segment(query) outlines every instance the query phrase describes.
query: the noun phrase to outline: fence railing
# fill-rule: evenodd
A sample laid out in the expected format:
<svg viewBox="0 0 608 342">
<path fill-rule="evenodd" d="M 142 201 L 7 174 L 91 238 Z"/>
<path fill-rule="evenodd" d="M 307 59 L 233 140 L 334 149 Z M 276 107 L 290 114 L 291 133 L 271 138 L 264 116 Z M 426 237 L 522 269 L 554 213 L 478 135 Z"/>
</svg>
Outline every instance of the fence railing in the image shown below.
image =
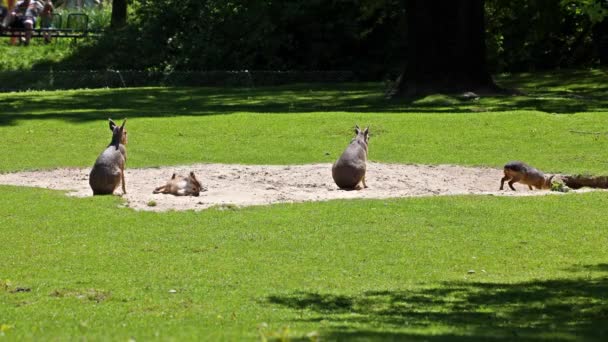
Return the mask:
<svg viewBox="0 0 608 342">
<path fill-rule="evenodd" d="M 99 36 L 102 31 L 89 29 L 89 16 L 85 13 L 66 13 L 67 19 L 64 24 L 63 15 L 59 13 L 54 13 L 50 19 L 41 19 L 37 28 L 29 30 L 22 28 L 7 27 L 5 28 L 0 27 L 0 37 L 22 37 L 29 31 L 32 38 L 48 37 L 53 38 L 82 38 L 92 36 Z M 47 25 L 42 25 L 42 21 L 47 21 Z"/>
<path fill-rule="evenodd" d="M 357 76 L 351 71 L 208 71 L 183 71 L 161 72 L 130 70 L 112 70 L 58 71 L 53 69 L 44 71 L 8 71 L 0 72 L 0 91 L 49 90 L 61 89 L 138 87 L 149 86 L 236 86 L 250 87 L 278 85 L 294 83 L 327 83 L 355 81 Z"/>
</svg>

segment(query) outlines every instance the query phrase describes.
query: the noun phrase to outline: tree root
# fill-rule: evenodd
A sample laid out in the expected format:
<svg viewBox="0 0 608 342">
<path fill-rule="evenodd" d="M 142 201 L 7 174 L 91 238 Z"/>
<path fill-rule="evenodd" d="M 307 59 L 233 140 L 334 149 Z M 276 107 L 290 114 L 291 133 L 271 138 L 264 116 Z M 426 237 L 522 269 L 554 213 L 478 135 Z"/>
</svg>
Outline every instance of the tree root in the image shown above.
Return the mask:
<svg viewBox="0 0 608 342">
<path fill-rule="evenodd" d="M 604 189 L 608 189 L 608 176 L 599 176 L 577 175 L 568 175 L 562 177 L 563 182 L 569 187 L 573 189 L 578 189 L 584 187 L 599 188 Z"/>
</svg>

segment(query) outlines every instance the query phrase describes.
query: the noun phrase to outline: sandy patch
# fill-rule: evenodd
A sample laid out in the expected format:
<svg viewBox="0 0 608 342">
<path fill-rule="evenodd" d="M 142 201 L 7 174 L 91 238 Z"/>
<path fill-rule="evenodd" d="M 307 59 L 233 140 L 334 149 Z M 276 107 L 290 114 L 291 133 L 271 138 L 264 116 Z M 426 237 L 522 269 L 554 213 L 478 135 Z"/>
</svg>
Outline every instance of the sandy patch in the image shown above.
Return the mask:
<svg viewBox="0 0 608 342">
<path fill-rule="evenodd" d="M 346 191 L 338 189 L 331 178 L 331 164 L 287 165 L 283 166 L 220 164 L 202 164 L 156 168 L 126 169 L 127 194 L 125 198 L 129 207 L 139 210 L 163 211 L 170 210 L 199 210 L 218 205 L 235 205 L 239 206 L 264 205 L 279 203 L 363 198 L 370 199 L 423 196 L 475 194 L 514 196 L 544 195 L 552 192 L 535 190 L 531 191 L 524 185 L 516 184 L 516 192 L 510 190 L 498 191 L 502 174 L 501 169 L 465 167 L 450 165 L 420 165 L 368 163 L 367 182 L 369 188 L 361 191 Z M 0 184 L 36 187 L 69 191 L 70 195 L 82 197 L 93 195 L 88 183 L 89 169 L 70 168 L 51 170 L 0 174 Z M 207 190 L 198 197 L 176 197 L 171 195 L 151 194 L 154 188 L 164 184 L 174 172 L 185 175 L 192 170 Z M 156 202 L 155 206 L 147 205 L 152 201 Z M 115 193 L 121 193 L 120 186 Z"/>
</svg>

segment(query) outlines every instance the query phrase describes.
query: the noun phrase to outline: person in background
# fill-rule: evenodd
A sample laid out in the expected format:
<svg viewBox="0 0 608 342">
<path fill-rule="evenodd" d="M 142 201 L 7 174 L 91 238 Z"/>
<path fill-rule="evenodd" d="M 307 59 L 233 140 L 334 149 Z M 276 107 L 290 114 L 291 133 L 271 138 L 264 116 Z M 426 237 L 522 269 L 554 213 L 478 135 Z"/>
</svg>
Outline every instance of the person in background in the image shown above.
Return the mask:
<svg viewBox="0 0 608 342">
<path fill-rule="evenodd" d="M 23 4 L 23 1 L 20 1 L 14 6 L 6 16 L 3 21 L 3 27 L 8 28 L 23 29 L 23 23 L 21 19 L 24 16 L 27 6 Z"/>
<path fill-rule="evenodd" d="M 49 29 L 53 29 L 53 14 L 54 8 L 53 4 L 51 0 L 46 0 L 43 7 L 40 17 L 41 17 L 40 22 L 40 26 L 43 31 L 44 40 L 46 44 L 50 43 L 51 39 Z"/>
<path fill-rule="evenodd" d="M 36 0 L 23 0 L 24 2 L 28 2 L 29 4 L 27 7 L 24 18 L 23 25 L 26 28 L 24 45 L 28 46 L 31 38 L 32 31 L 35 27 L 37 19 L 41 10 L 42 10 L 44 6 L 40 1 Z"/>
<path fill-rule="evenodd" d="M 25 37 L 21 37 L 21 41 L 25 46 L 29 45 L 33 28 L 35 27 L 36 19 L 44 6 L 38 0 L 22 0 L 17 2 L 15 6 L 7 18 L 8 18 L 7 26 L 20 29 L 25 29 Z"/>
</svg>

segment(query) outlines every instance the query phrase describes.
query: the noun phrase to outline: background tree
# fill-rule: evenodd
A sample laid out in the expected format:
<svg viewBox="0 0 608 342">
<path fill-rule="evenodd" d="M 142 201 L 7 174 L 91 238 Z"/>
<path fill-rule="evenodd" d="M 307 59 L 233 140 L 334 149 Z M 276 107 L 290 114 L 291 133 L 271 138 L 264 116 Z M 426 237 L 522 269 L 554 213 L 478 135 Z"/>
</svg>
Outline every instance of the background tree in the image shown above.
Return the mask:
<svg viewBox="0 0 608 342">
<path fill-rule="evenodd" d="M 608 65 L 608 0 L 562 0 L 561 5 L 569 11 L 571 15 L 583 16 L 585 20 L 580 20 L 586 24 L 585 27 L 587 30 L 591 30 L 592 34 L 593 44 L 596 49 L 600 64 L 605 66 Z"/>
<path fill-rule="evenodd" d="M 127 0 L 113 0 L 112 2 L 111 25 L 111 27 L 115 29 L 124 27 L 126 25 L 127 17 Z"/>
<path fill-rule="evenodd" d="M 476 92 L 495 92 L 499 90 L 490 75 L 486 58 L 484 15 L 484 0 L 454 0 L 450 1 L 432 0 L 408 0 L 406 4 L 407 30 L 406 36 L 408 49 L 406 66 L 393 91 L 392 96 L 414 96 L 440 92 L 454 93 L 471 91 Z"/>
<path fill-rule="evenodd" d="M 410 72 L 404 75 L 403 94 L 430 91 L 460 91 L 493 88 L 489 73 L 529 71 L 539 69 L 586 67 L 597 66 L 602 45 L 606 51 L 606 19 L 597 3 L 605 5 L 608 0 L 513 0 L 457 1 L 451 2 L 431 0 L 427 3 L 414 0 L 235 0 L 231 1 L 219 0 L 126 0 L 122 10 L 114 3 L 115 14 L 121 12 L 128 22 L 125 28 L 111 32 L 90 44 L 81 44 L 78 53 L 69 60 L 61 62 L 64 67 L 92 69 L 99 69 L 182 70 L 239 70 L 348 71 L 359 80 L 394 80 L 408 67 Z M 418 31 L 418 39 L 406 39 L 408 31 Z M 422 70 L 428 72 L 425 85 Z M 122 20 L 113 26 L 121 27 Z M 425 55 L 422 48 L 430 48 Z M 455 85 L 462 89 L 451 89 Z M 413 9 L 406 12 L 406 6 Z"/>
<path fill-rule="evenodd" d="M 135 10 L 142 33 L 138 36 L 142 42 L 155 41 L 147 56 L 162 54 L 162 69 L 181 70 L 322 70 L 343 70 L 354 71 L 363 78 L 380 79 L 393 64 L 390 60 L 403 60 L 405 51 L 403 40 L 395 39 L 403 30 L 405 24 L 402 0 L 281 0 L 238 1 L 208 0 L 204 1 L 186 0 L 178 2 L 166 0 L 140 0 Z"/>
</svg>

